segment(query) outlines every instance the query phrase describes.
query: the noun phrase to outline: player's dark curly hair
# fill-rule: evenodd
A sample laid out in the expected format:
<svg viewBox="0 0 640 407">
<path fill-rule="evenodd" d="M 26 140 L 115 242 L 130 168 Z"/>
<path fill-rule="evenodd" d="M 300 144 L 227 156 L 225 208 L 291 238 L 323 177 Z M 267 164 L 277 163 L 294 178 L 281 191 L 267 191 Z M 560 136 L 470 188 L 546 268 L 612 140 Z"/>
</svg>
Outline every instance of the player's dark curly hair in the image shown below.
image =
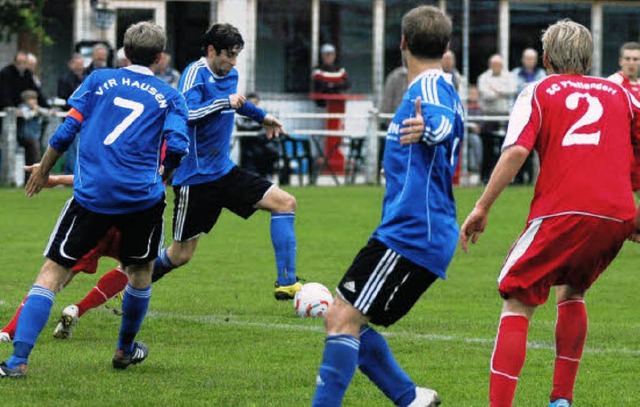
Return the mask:
<svg viewBox="0 0 640 407">
<path fill-rule="evenodd" d="M 206 33 L 202 36 L 201 43 L 201 53 L 206 56 L 208 46 L 211 44 L 217 53 L 226 50 L 230 51 L 237 46 L 241 50 L 244 46 L 244 41 L 238 29 L 230 24 L 225 24 L 217 23 L 212 25 Z"/>
</svg>

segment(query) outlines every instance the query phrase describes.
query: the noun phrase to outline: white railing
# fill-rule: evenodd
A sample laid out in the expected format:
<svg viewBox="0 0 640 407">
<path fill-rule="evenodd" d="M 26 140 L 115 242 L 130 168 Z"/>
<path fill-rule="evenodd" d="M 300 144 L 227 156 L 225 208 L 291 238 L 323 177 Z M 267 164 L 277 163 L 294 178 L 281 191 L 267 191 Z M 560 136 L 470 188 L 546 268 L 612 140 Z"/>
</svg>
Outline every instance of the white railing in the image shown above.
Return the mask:
<svg viewBox="0 0 640 407">
<path fill-rule="evenodd" d="M 382 121 L 388 121 L 394 115 L 380 113 L 375 110 L 371 110 L 366 114 L 306 113 L 298 113 L 282 114 L 278 117 L 284 122 L 287 133 L 293 136 L 308 136 L 316 139 L 315 145 L 319 149 L 320 145 L 317 140 L 326 137 L 339 137 L 347 139 L 361 138 L 365 140 L 364 147 L 365 151 L 364 158 L 365 165 L 364 176 L 364 183 L 372 184 L 379 180 L 380 163 L 379 162 L 378 139 L 386 137 L 386 131 L 379 131 L 379 126 Z M 6 109 L 0 112 L 0 118 L 2 122 L 2 131 L 0 135 L 0 148 L 1 152 L 0 167 L 0 185 L 7 186 L 16 185 L 17 176 L 16 161 L 18 148 L 17 139 L 16 113 L 14 109 Z M 325 124 L 328 119 L 345 121 L 349 120 L 357 122 L 357 126 L 353 126 L 349 129 L 344 128 L 335 130 L 317 128 L 313 122 L 321 121 Z M 466 118 L 467 123 L 472 122 L 508 122 L 508 116 L 470 116 Z M 466 154 L 461 154 L 461 184 L 466 185 L 467 173 L 468 175 Z M 45 134 L 46 138 L 50 137 L 55 129 L 52 124 L 57 125 L 66 116 L 66 112 L 57 112 L 53 117 L 59 118 L 57 122 L 51 123 Z M 251 137 L 256 136 L 257 132 L 247 132 L 235 131 L 234 139 L 240 137 Z M 289 127 L 286 122 L 297 123 L 296 128 Z M 463 150 L 467 150 L 466 138 Z M 316 151 L 320 154 L 325 155 L 324 151 Z M 300 126 L 301 120 L 304 126 Z"/>
</svg>

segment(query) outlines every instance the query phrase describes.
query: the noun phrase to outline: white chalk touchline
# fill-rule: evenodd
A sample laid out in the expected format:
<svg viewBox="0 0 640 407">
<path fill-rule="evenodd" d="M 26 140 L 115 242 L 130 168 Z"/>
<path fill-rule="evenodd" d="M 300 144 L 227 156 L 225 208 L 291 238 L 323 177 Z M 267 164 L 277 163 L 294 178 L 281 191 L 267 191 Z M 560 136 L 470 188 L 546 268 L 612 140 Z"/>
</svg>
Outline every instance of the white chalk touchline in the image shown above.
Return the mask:
<svg viewBox="0 0 640 407">
<path fill-rule="evenodd" d="M 281 323 L 273 323 L 255 322 L 243 320 L 236 317 L 208 315 L 197 316 L 153 311 L 149 311 L 147 316 L 163 319 L 172 319 L 190 321 L 216 325 L 224 325 L 226 324 L 249 327 L 255 327 L 265 329 L 290 330 L 319 332 L 323 332 L 324 328 L 320 326 L 312 326 Z M 385 337 L 408 338 L 419 340 L 441 342 L 450 342 L 473 343 L 488 344 L 493 346 L 494 338 L 474 338 L 451 335 L 423 334 L 404 331 L 406 332 L 381 332 Z M 618 348 L 601 348 L 585 347 L 584 353 L 595 354 L 616 354 L 640 356 L 640 350 L 636 349 Z M 528 342 L 526 346 L 530 349 L 555 350 L 555 346 L 547 342 Z"/>
</svg>

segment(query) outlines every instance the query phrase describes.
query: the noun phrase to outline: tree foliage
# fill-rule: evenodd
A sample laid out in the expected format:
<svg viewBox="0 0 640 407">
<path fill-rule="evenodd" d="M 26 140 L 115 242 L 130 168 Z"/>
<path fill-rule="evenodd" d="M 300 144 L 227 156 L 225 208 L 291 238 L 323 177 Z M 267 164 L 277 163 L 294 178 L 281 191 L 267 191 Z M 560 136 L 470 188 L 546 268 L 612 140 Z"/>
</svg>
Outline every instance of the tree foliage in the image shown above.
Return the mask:
<svg viewBox="0 0 640 407">
<path fill-rule="evenodd" d="M 50 45 L 52 41 L 51 37 L 45 32 L 44 25 L 46 18 L 43 14 L 43 9 L 44 5 L 47 0 L 0 0 L 0 41 L 9 42 L 15 34 L 26 33 L 35 37 L 44 45 Z"/>
</svg>

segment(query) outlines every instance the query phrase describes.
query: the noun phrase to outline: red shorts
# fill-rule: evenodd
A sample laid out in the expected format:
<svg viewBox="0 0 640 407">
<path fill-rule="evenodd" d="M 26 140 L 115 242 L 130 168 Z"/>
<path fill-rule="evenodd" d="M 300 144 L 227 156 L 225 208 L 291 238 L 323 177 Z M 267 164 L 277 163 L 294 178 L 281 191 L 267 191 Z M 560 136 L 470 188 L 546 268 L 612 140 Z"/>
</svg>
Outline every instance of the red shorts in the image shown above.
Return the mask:
<svg viewBox="0 0 640 407">
<path fill-rule="evenodd" d="M 512 247 L 505 261 L 498 280 L 500 293 L 503 298 L 515 298 L 527 305 L 533 306 L 543 304 L 549 296 L 551 285 L 569 285 L 578 290 L 587 290 L 617 255 L 623 244 L 633 231 L 633 220 L 622 222 L 593 216 L 573 215 L 564 215 L 531 221 Z"/>
<path fill-rule="evenodd" d="M 97 246 L 81 258 L 78 261 L 72 269 L 73 273 L 84 272 L 90 274 L 96 273 L 99 258 L 104 257 L 110 257 L 119 261 L 120 231 L 114 227 L 111 227 L 97 245 Z"/>
</svg>

